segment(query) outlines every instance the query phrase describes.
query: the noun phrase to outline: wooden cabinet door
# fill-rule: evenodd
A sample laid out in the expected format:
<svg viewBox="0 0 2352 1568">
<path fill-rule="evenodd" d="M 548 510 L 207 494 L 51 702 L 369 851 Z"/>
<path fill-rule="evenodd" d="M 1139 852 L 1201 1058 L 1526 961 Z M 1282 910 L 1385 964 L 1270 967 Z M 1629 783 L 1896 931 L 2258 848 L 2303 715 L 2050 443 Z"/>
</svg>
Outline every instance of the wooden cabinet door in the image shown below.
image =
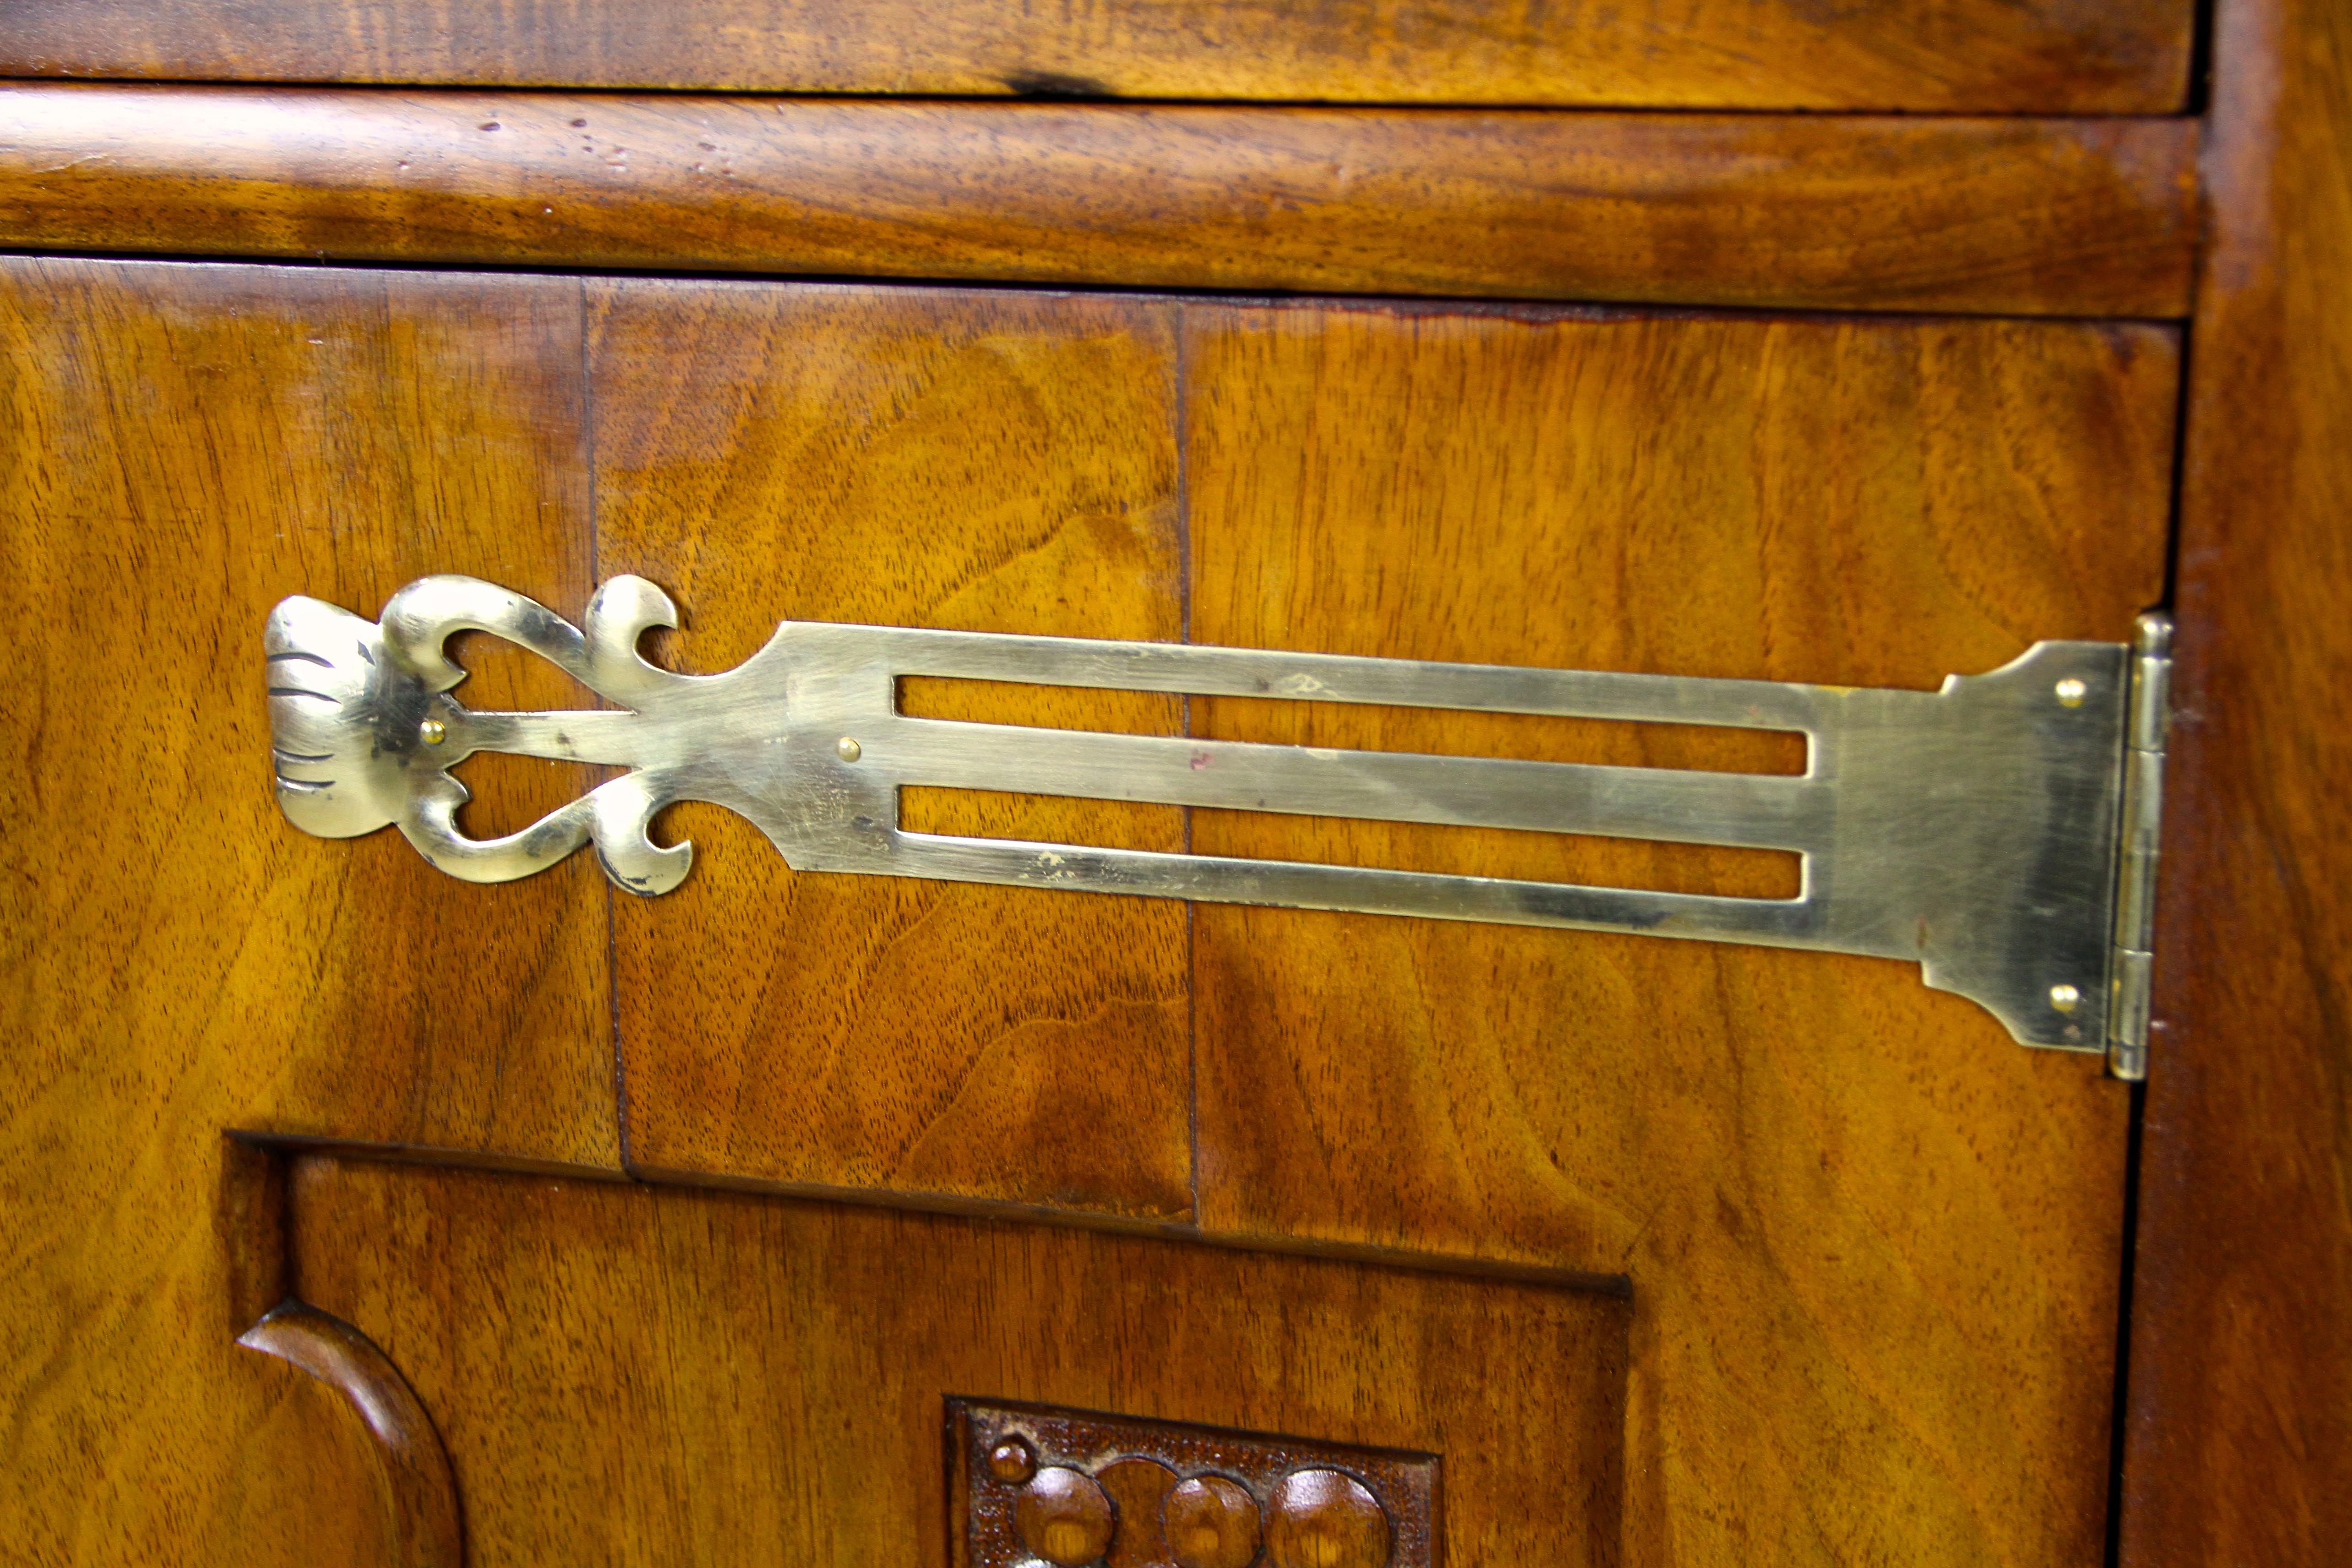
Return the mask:
<svg viewBox="0 0 2352 1568">
<path fill-rule="evenodd" d="M 1351 1537 L 1285 1534 L 1284 1473 L 1359 1475 L 1398 1563 L 2096 1563 L 2105 1551 L 2130 1102 L 2095 1058 L 2021 1049 L 1989 1015 L 1888 961 L 1494 927 L 792 872 L 746 822 L 691 805 L 664 820 L 699 857 L 676 894 L 615 899 L 588 858 L 498 889 L 443 878 L 391 835 L 332 843 L 294 834 L 272 804 L 260 617 L 293 592 L 370 614 L 411 577 L 472 572 L 577 616 L 595 580 L 643 574 L 686 610 L 647 649 L 681 670 L 731 668 L 784 618 L 1210 643 L 1362 655 L 1916 688 L 1999 666 L 2041 637 L 2120 640 L 2162 590 L 2179 338 L 2145 322 L 1727 314 L 13 259 L 0 264 L 9 619 L 54 631 L 10 690 L 30 768 L 11 792 L 12 1142 L 65 1152 L 19 1193 L 7 1512 L 54 1557 L 435 1561 L 460 1521 L 472 1563 L 991 1563 L 1041 1548 L 979 1440 L 1026 1421 L 1032 1460 L 1103 1489 L 1118 1568 L 1174 1560 L 1160 1473 L 1238 1477 L 1271 1562 L 1353 1563 Z M 960 792 L 917 792 L 910 821 L 972 833 L 1781 898 L 1794 867 L 1760 852 Z M 909 681 L 908 710 L 1078 729 L 1756 773 L 1802 767 L 1791 736 Z M 588 769 L 485 756 L 465 765 L 477 831 L 520 825 L 593 783 Z M 567 707 L 582 695 L 513 649 L 465 647 L 479 706 Z M 326 1317 L 283 1313 L 252 1356 L 229 1342 L 287 1297 Z"/>
</svg>

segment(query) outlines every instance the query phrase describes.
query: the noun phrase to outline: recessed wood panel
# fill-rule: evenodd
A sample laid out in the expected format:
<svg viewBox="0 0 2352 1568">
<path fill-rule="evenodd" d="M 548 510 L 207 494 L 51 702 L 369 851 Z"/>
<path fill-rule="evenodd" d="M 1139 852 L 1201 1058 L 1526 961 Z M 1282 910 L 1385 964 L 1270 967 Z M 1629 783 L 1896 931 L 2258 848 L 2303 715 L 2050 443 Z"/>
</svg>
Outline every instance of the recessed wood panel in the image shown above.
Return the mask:
<svg viewBox="0 0 2352 1568">
<path fill-rule="evenodd" d="M 2103 1531 L 2128 1095 L 2091 1059 L 2021 1049 L 1991 1017 L 1894 963 L 1695 943 L 1205 905 L 1194 911 L 1201 1224 L 1213 1231 L 1391 1245 L 1627 1273 L 1635 1290 L 1627 1497 L 1629 1562 L 2095 1563 Z M 2118 638 L 2161 592 L 2177 342 L 2166 329 L 2055 324 L 1787 321 L 1198 305 L 1186 312 L 1192 636 L 1201 642 L 1445 659 L 1923 688 L 2001 664 L 2038 637 Z M 1292 718 L 1206 700 L 1192 710 L 1201 734 L 1449 750 L 1495 743 L 1476 716 Z M 1298 856 L 1327 841 L 1310 826 L 1200 814 L 1199 851 Z M 1625 726 L 1612 762 L 1686 766 L 1700 754 Z M 1638 880 L 1656 851 L 1621 842 L 1603 864 Z M 1397 831 L 1360 824 L 1349 849 Z"/>
<path fill-rule="evenodd" d="M 321 91 L 19 84 L 0 89 L 0 224 L 16 247 L 1200 289 L 1517 298 L 1748 307 L 2174 318 L 2186 312 L 2197 228 L 2194 121 L 2184 119 L 2035 120 L 859 102 L 532 93 Z"/>
<path fill-rule="evenodd" d="M 953 1533 L 947 1495 L 950 1401 L 960 1396 L 1438 1456 L 1446 1563 L 1614 1563 L 1628 1302 L 1609 1292 L 1242 1252 L 1188 1243 L 788 1200 L 307 1160 L 296 1176 L 295 1232 L 305 1298 L 361 1327 L 402 1368 L 445 1437 L 465 1503 L 470 1563 L 905 1564 L 946 1568 Z"/>
<path fill-rule="evenodd" d="M 2168 111 L 2184 100 L 2192 14 L 2187 0 L 1955 0 L 1928 9 L 1902 0 L 1864 0 L 1830 8 L 1796 0 L 1698 0 L 1675 6 L 1540 4 L 1540 0 L 1344 0 L 1306 7 L 1270 0 L 1087 0 L 1049 7 L 1003 0 L 702 0 L 685 14 L 617 0 L 19 0 L 0 23 L 0 71 L 9 75 L 539 86 L 734 88 L 772 91 L 1410 102 L 2012 111 Z"/>
<path fill-rule="evenodd" d="M 0 1289 L 10 1433 L 0 1500 L 13 1550 L 123 1558 L 267 1561 L 289 1496 L 274 1477 L 313 1410 L 330 1410 L 263 1358 L 233 1349 L 231 1243 L 214 1231 L 227 1127 L 374 1141 L 609 1170 L 616 1164 L 601 879 L 588 864 L 509 889 L 472 888 L 434 873 L 395 834 L 331 843 L 294 832 L 274 805 L 260 628 L 278 597 L 307 592 L 372 614 L 392 589 L 428 571 L 472 571 L 574 606 L 588 586 L 578 285 L 562 281 L 11 258 L 0 266 L 0 597 L 18 652 L 0 698 L 19 756 L 0 788 L 0 827 L 13 867 L 0 909 L 10 967 L 0 1073 L 0 1184 L 16 1260 Z M 572 701 L 562 676 L 516 664 L 467 694 L 497 704 Z M 517 808 L 551 809 L 583 786 L 578 769 L 510 777 Z"/>
<path fill-rule="evenodd" d="M 679 668 L 717 671 L 749 657 L 783 618 L 1171 640 L 1181 637 L 1173 305 L 1151 301 L 654 281 L 593 286 L 599 570 L 650 575 L 687 605 L 688 626 L 657 644 Z M 1187 918 L 1182 905 L 888 879 L 794 874 L 751 826 L 715 809 L 679 808 L 668 819 L 701 856 L 677 894 L 615 904 L 618 1013 L 631 1160 L 641 1168 L 1046 1203 L 1171 1217 L 1190 1211 Z M 952 831 L 1182 848 L 1178 808 L 965 795 L 932 825 Z M 1178 699 L 1047 695 L 1074 721 L 1181 733 Z M 1035 701 L 1000 692 L 981 700 L 1033 718 Z"/>
</svg>

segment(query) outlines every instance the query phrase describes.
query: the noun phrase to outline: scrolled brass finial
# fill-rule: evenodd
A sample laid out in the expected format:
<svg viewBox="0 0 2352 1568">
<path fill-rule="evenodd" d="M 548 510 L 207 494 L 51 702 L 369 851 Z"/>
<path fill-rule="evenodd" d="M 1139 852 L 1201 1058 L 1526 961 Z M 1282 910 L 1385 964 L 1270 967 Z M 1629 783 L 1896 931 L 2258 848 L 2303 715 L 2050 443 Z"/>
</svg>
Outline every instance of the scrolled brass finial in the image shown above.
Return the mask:
<svg viewBox="0 0 2352 1568">
<path fill-rule="evenodd" d="M 532 600 L 477 578 L 446 575 L 420 579 L 394 594 L 376 623 L 311 597 L 288 597 L 270 612 L 264 633 L 278 802 L 293 826 L 323 837 L 351 837 L 394 825 L 434 866 L 468 881 L 504 882 L 541 869 L 593 841 L 614 880 L 633 892 L 655 893 L 676 888 L 691 864 L 691 846 L 655 847 L 646 826 L 667 800 L 638 773 L 613 781 L 512 836 L 478 841 L 458 832 L 454 816 L 470 794 L 448 771 L 479 750 L 572 761 L 637 764 L 642 752 L 632 712 L 499 713 L 467 710 L 447 694 L 467 674 L 445 652 L 446 638 L 464 629 L 488 631 L 547 658 L 601 695 L 623 702 L 688 679 L 650 666 L 635 653 L 635 641 L 650 626 L 675 625 L 676 608 L 656 585 L 633 576 L 613 579 L 591 603 L 587 634 Z"/>
</svg>

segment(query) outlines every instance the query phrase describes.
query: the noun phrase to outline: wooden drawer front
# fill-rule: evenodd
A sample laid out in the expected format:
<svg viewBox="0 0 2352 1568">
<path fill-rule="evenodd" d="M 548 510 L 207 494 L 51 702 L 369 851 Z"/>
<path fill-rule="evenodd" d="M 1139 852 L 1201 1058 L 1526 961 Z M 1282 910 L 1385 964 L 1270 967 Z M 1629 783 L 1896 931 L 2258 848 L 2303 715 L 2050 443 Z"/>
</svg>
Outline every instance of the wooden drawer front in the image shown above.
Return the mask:
<svg viewBox="0 0 2352 1568">
<path fill-rule="evenodd" d="M 836 93 L 2011 112 L 2173 112 L 2184 103 L 2193 13 L 2189 0 L 1868 0 L 1830 7 L 1798 0 L 1703 0 L 1677 5 L 1545 5 L 1530 0 L 1349 0 L 1307 7 L 1268 0 L 1096 0 L 1079 6 L 1039 6 L 1005 0 L 703 0 L 682 14 L 624 0 L 576 0 L 560 8 L 415 0 L 19 0 L 0 21 L 0 73 L 21 76 L 744 89 Z"/>
</svg>

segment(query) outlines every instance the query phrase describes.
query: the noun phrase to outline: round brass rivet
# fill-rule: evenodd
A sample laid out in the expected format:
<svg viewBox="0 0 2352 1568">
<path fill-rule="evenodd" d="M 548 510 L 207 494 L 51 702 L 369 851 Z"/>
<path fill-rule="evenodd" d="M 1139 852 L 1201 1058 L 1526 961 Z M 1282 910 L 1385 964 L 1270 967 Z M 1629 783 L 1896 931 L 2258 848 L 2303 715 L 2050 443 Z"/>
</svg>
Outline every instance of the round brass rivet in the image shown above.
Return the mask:
<svg viewBox="0 0 2352 1568">
<path fill-rule="evenodd" d="M 1392 1549 L 1390 1523 L 1377 1500 L 1362 1484 L 1338 1471 L 1315 1469 L 1294 1472 L 1277 1483 L 1269 1500 L 1265 1537 L 1266 1557 L 1273 1568 L 1386 1568 Z"/>
<path fill-rule="evenodd" d="M 844 737 L 836 742 L 836 752 L 844 762 L 856 762 L 862 754 L 862 747 L 855 738 Z"/>
<path fill-rule="evenodd" d="M 2080 679 L 2069 677 L 2057 682 L 2054 689 L 2056 697 L 2062 706 L 2071 709 L 2080 707 L 2085 700 L 2088 689 L 2086 683 Z"/>
<path fill-rule="evenodd" d="M 2049 994 L 2052 1007 L 2063 1014 L 2071 1014 L 2080 1003 L 2082 994 L 2074 984 L 2061 984 L 2052 987 Z"/>
<path fill-rule="evenodd" d="M 444 742 L 446 735 L 446 728 L 443 721 L 436 719 L 426 719 L 420 723 L 419 734 L 425 744 L 438 745 Z"/>
<path fill-rule="evenodd" d="M 1255 1500 L 1238 1483 L 1221 1476 L 1205 1476 L 1183 1481 L 1170 1493 L 1162 1507 L 1163 1533 L 1171 1557 L 1180 1568 L 1246 1568 L 1257 1556 L 1261 1531 L 1260 1516 Z"/>
<path fill-rule="evenodd" d="M 1067 1467 L 1043 1468 L 1024 1488 L 1015 1504 L 1015 1523 L 1023 1543 L 1037 1556 L 1062 1568 L 1082 1568 L 1102 1557 L 1110 1545 L 1114 1526 L 1111 1504 L 1102 1487 L 1091 1477 Z"/>
<path fill-rule="evenodd" d="M 990 1472 L 998 1481 L 1010 1485 L 1025 1483 L 1035 1472 L 1034 1452 L 1026 1441 L 1017 1436 L 1009 1436 L 996 1443 L 989 1452 L 987 1462 Z"/>
</svg>

